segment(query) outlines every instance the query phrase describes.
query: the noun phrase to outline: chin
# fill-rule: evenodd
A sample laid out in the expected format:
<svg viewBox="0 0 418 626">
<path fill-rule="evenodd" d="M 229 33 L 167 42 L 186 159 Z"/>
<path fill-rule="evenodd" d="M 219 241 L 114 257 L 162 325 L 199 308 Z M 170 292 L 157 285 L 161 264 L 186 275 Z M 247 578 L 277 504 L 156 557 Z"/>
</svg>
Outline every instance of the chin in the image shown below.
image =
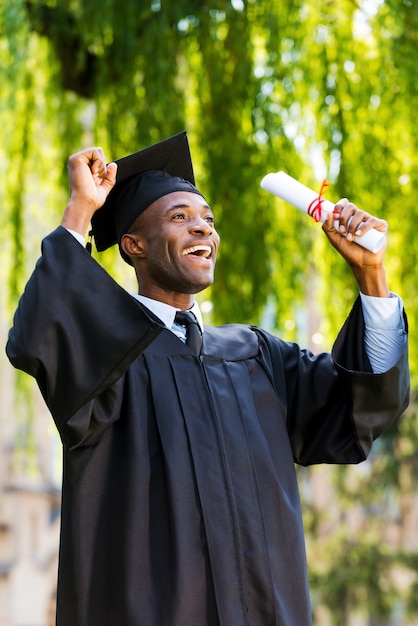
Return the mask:
<svg viewBox="0 0 418 626">
<path fill-rule="evenodd" d="M 196 283 L 189 282 L 188 285 L 185 281 L 180 288 L 180 292 L 185 293 L 191 295 L 199 293 L 207 288 L 213 284 L 213 279 L 202 282 Z"/>
</svg>

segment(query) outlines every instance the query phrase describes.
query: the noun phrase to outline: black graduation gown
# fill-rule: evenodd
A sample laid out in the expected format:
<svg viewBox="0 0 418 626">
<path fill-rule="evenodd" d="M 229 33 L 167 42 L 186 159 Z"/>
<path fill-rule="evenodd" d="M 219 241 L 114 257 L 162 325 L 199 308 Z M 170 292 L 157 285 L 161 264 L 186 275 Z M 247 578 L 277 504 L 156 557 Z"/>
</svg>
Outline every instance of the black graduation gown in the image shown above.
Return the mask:
<svg viewBox="0 0 418 626">
<path fill-rule="evenodd" d="M 69 233 L 60 227 L 43 241 L 43 254 L 20 302 L 6 350 L 12 363 L 35 377 L 58 428 L 63 444 L 64 466 L 57 618 L 57 626 L 306 626 L 311 623 L 301 512 L 294 463 L 358 463 L 366 458 L 373 440 L 407 405 L 409 394 L 406 352 L 390 372 L 373 376 L 362 348 L 363 327 L 361 306 L 357 303 L 334 348 L 334 361 L 330 354 L 315 356 L 253 327 L 235 325 L 205 329 L 202 356 L 198 358 L 151 313 L 114 282 Z"/>
</svg>

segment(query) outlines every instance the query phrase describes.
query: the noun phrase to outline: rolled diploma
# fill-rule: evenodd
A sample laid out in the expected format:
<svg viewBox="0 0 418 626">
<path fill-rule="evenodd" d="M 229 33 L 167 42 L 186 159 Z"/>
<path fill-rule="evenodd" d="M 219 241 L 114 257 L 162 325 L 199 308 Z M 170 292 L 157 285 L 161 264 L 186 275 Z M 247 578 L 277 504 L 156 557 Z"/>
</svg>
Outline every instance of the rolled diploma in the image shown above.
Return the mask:
<svg viewBox="0 0 418 626">
<path fill-rule="evenodd" d="M 308 209 L 313 202 L 318 201 L 319 194 L 310 189 L 287 174 L 280 170 L 279 172 L 267 174 L 261 181 L 260 186 L 267 191 L 280 198 L 302 211 L 308 214 Z M 354 238 L 354 242 L 376 254 L 385 242 L 385 234 L 380 232 L 375 229 L 371 229 L 363 235 Z M 321 205 L 321 221 L 324 222 L 329 212 L 334 210 L 335 204 L 322 198 Z"/>
</svg>

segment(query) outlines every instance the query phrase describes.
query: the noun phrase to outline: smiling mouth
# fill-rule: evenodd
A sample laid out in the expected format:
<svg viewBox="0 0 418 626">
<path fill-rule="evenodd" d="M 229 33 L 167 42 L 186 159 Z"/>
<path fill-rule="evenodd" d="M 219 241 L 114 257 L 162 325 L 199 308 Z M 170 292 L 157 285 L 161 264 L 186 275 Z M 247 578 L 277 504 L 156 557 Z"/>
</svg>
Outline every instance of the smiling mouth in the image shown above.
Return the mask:
<svg viewBox="0 0 418 626">
<path fill-rule="evenodd" d="M 191 255 L 205 258 L 209 258 L 212 254 L 212 250 L 210 246 L 198 245 L 184 249 L 182 252 L 182 255 Z"/>
</svg>

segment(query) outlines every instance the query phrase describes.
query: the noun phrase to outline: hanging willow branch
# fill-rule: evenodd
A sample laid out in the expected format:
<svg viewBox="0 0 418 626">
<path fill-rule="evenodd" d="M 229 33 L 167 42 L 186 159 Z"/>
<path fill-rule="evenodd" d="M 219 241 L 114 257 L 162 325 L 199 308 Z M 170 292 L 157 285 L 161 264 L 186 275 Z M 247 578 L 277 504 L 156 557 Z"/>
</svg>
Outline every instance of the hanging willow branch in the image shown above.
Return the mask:
<svg viewBox="0 0 418 626">
<path fill-rule="evenodd" d="M 55 6 L 44 4 L 35 4 L 28 1 L 26 4 L 32 28 L 37 33 L 48 38 L 55 51 L 59 63 L 62 89 L 70 90 L 82 97 L 91 98 L 95 96 L 95 87 L 98 64 L 100 60 L 97 55 L 92 53 L 85 47 L 82 34 L 78 32 L 76 18 L 67 10 L 59 5 Z"/>
</svg>

